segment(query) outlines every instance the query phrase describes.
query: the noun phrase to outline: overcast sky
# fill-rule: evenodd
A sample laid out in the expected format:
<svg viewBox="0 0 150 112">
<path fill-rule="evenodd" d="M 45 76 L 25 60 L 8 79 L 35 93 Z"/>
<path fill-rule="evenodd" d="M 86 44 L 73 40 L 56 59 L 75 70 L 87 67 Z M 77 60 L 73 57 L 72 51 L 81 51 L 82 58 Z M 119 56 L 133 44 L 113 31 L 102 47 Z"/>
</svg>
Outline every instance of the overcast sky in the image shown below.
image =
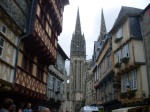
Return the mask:
<svg viewBox="0 0 150 112">
<path fill-rule="evenodd" d="M 63 30 L 58 39 L 58 42 L 69 58 L 70 56 L 70 45 L 72 37 L 72 33 L 73 34 L 75 30 L 75 27 L 77 12 L 79 6 L 80 21 L 81 23 L 81 28 L 82 34 L 84 33 L 86 44 L 86 48 L 87 60 L 92 58 L 93 52 L 94 41 L 96 41 L 100 33 L 101 17 L 101 9 L 103 9 L 104 17 L 107 30 L 108 33 L 111 29 L 114 23 L 115 19 L 117 19 L 117 17 L 121 8 L 121 6 L 125 6 L 138 8 L 143 9 L 150 3 L 150 0 L 69 0 L 70 4 L 66 6 L 65 5 L 63 16 Z M 66 62 L 66 68 L 68 73 L 67 73 L 69 76 L 69 62 Z"/>
</svg>

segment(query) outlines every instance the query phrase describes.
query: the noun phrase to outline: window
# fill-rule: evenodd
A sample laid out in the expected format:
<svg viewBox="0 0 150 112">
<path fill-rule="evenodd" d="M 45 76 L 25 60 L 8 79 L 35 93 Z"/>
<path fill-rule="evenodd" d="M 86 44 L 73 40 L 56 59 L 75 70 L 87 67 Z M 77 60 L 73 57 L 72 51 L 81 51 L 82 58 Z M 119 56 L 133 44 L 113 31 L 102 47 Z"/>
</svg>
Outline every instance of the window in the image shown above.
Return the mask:
<svg viewBox="0 0 150 112">
<path fill-rule="evenodd" d="M 137 75 L 136 70 L 132 70 L 134 71 L 131 71 L 128 75 L 126 74 L 122 76 L 122 92 L 126 92 L 126 89 L 129 88 L 132 90 L 136 90 L 137 88 Z"/>
<path fill-rule="evenodd" d="M 48 80 L 48 88 L 52 90 L 53 88 L 53 78 L 50 74 Z"/>
<path fill-rule="evenodd" d="M 57 80 L 57 91 L 60 91 L 60 82 L 61 81 Z"/>
<path fill-rule="evenodd" d="M 127 43 L 123 48 L 123 57 L 129 57 L 129 45 Z"/>
<path fill-rule="evenodd" d="M 130 84 L 131 90 L 133 90 L 137 89 L 137 77 L 136 70 L 132 71 L 130 73 L 130 83 L 131 85 Z"/>
<path fill-rule="evenodd" d="M 109 68 L 111 64 L 110 61 L 110 55 L 108 55 L 106 56 L 107 64 L 107 68 Z"/>
<path fill-rule="evenodd" d="M 55 87 L 56 83 L 55 85 L 56 79 L 57 78 L 53 77 L 53 91 L 55 91 Z"/>
<path fill-rule="evenodd" d="M 96 75 L 97 77 L 96 70 L 94 73 L 95 78 L 95 82 L 97 80 Z"/>
<path fill-rule="evenodd" d="M 126 92 L 127 82 L 128 84 L 128 78 L 127 74 L 124 74 L 122 77 L 122 92 Z"/>
<path fill-rule="evenodd" d="M 117 38 L 122 38 L 123 36 L 122 28 L 123 27 L 119 28 L 117 34 Z"/>
<path fill-rule="evenodd" d="M 37 67 L 37 74 L 36 74 L 38 79 L 43 80 L 43 76 L 44 72 L 42 68 L 41 67 Z"/>
<path fill-rule="evenodd" d="M 64 84 L 62 81 L 60 84 L 60 93 L 63 94 L 63 90 L 64 86 L 63 88 Z"/>
<path fill-rule="evenodd" d="M 4 45 L 4 40 L 0 35 L 0 58 L 2 56 Z"/>
<path fill-rule="evenodd" d="M 55 86 L 54 87 L 56 92 L 58 89 L 58 81 L 59 80 L 55 79 Z"/>
<path fill-rule="evenodd" d="M 35 59 L 34 58 L 33 54 L 30 54 L 28 50 L 25 48 L 24 49 L 24 53 L 25 53 L 23 57 L 22 64 L 22 68 L 29 73 L 32 74 L 33 65 L 33 61 L 31 61 Z"/>
<path fill-rule="evenodd" d="M 100 77 L 101 77 L 101 66 L 99 64 L 98 68 L 98 72 Z"/>
<path fill-rule="evenodd" d="M 2 25 L 1 27 L 1 31 L 5 36 L 7 32 L 7 27 L 4 25 Z"/>
<path fill-rule="evenodd" d="M 117 62 L 121 63 L 121 51 L 120 49 L 117 53 Z"/>
</svg>

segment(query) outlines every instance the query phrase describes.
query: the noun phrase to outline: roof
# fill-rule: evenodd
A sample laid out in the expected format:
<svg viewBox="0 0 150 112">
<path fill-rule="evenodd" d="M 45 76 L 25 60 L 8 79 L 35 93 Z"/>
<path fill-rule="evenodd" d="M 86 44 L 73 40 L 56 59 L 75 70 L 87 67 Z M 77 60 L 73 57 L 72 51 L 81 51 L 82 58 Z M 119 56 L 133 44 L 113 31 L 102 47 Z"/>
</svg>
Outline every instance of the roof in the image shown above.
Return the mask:
<svg viewBox="0 0 150 112">
<path fill-rule="evenodd" d="M 138 16 L 142 11 L 142 9 L 135 8 L 131 7 L 122 6 L 118 16 L 113 26 L 113 27 L 110 32 L 111 32 L 118 28 L 122 20 L 127 16 Z"/>
<path fill-rule="evenodd" d="M 146 107 L 144 106 L 135 106 L 133 107 L 126 107 L 118 109 L 112 110 L 112 112 L 128 112 L 128 110 L 140 108 Z"/>
<path fill-rule="evenodd" d="M 69 4 L 69 0 L 62 0 L 62 2 L 64 6 Z"/>
<path fill-rule="evenodd" d="M 145 13 L 150 7 L 150 2 L 147 7 L 141 12 L 141 14 Z"/>
<path fill-rule="evenodd" d="M 68 59 L 69 61 L 69 58 L 63 50 L 59 44 L 58 45 L 58 51 L 62 56 L 63 57 L 65 58 L 63 59 Z"/>
</svg>

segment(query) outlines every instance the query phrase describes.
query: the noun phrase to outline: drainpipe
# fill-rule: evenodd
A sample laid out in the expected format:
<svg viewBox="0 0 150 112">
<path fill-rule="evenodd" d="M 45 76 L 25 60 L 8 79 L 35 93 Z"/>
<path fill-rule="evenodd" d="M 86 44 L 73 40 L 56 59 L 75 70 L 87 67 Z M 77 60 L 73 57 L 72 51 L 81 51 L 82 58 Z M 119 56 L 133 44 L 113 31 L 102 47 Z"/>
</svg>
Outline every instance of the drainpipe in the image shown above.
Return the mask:
<svg viewBox="0 0 150 112">
<path fill-rule="evenodd" d="M 15 68 L 14 73 L 13 86 L 14 87 L 16 80 L 17 67 L 18 59 L 19 52 L 20 42 L 21 40 L 29 36 L 30 32 L 29 34 L 31 22 L 31 18 L 33 10 L 34 0 L 32 1 L 31 10 L 28 12 L 30 12 L 29 17 L 30 15 L 29 20 L 29 25 L 27 29 L 27 34 L 25 34 L 21 36 L 20 37 L 18 40 L 17 44 L 17 48 L 15 62 Z"/>
</svg>

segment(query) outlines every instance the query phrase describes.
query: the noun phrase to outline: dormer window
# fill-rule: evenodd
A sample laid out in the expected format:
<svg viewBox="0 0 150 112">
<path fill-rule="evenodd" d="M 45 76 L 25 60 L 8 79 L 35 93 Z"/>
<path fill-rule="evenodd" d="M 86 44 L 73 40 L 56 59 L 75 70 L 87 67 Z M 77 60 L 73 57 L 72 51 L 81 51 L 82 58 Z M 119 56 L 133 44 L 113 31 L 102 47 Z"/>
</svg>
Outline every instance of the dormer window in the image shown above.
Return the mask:
<svg viewBox="0 0 150 112">
<path fill-rule="evenodd" d="M 115 38 L 115 43 L 119 42 L 123 37 L 123 34 L 122 27 L 120 27 L 117 32 L 116 39 Z"/>
<path fill-rule="evenodd" d="M 122 38 L 123 36 L 122 28 L 121 26 L 118 30 L 117 34 L 117 38 Z"/>
</svg>

